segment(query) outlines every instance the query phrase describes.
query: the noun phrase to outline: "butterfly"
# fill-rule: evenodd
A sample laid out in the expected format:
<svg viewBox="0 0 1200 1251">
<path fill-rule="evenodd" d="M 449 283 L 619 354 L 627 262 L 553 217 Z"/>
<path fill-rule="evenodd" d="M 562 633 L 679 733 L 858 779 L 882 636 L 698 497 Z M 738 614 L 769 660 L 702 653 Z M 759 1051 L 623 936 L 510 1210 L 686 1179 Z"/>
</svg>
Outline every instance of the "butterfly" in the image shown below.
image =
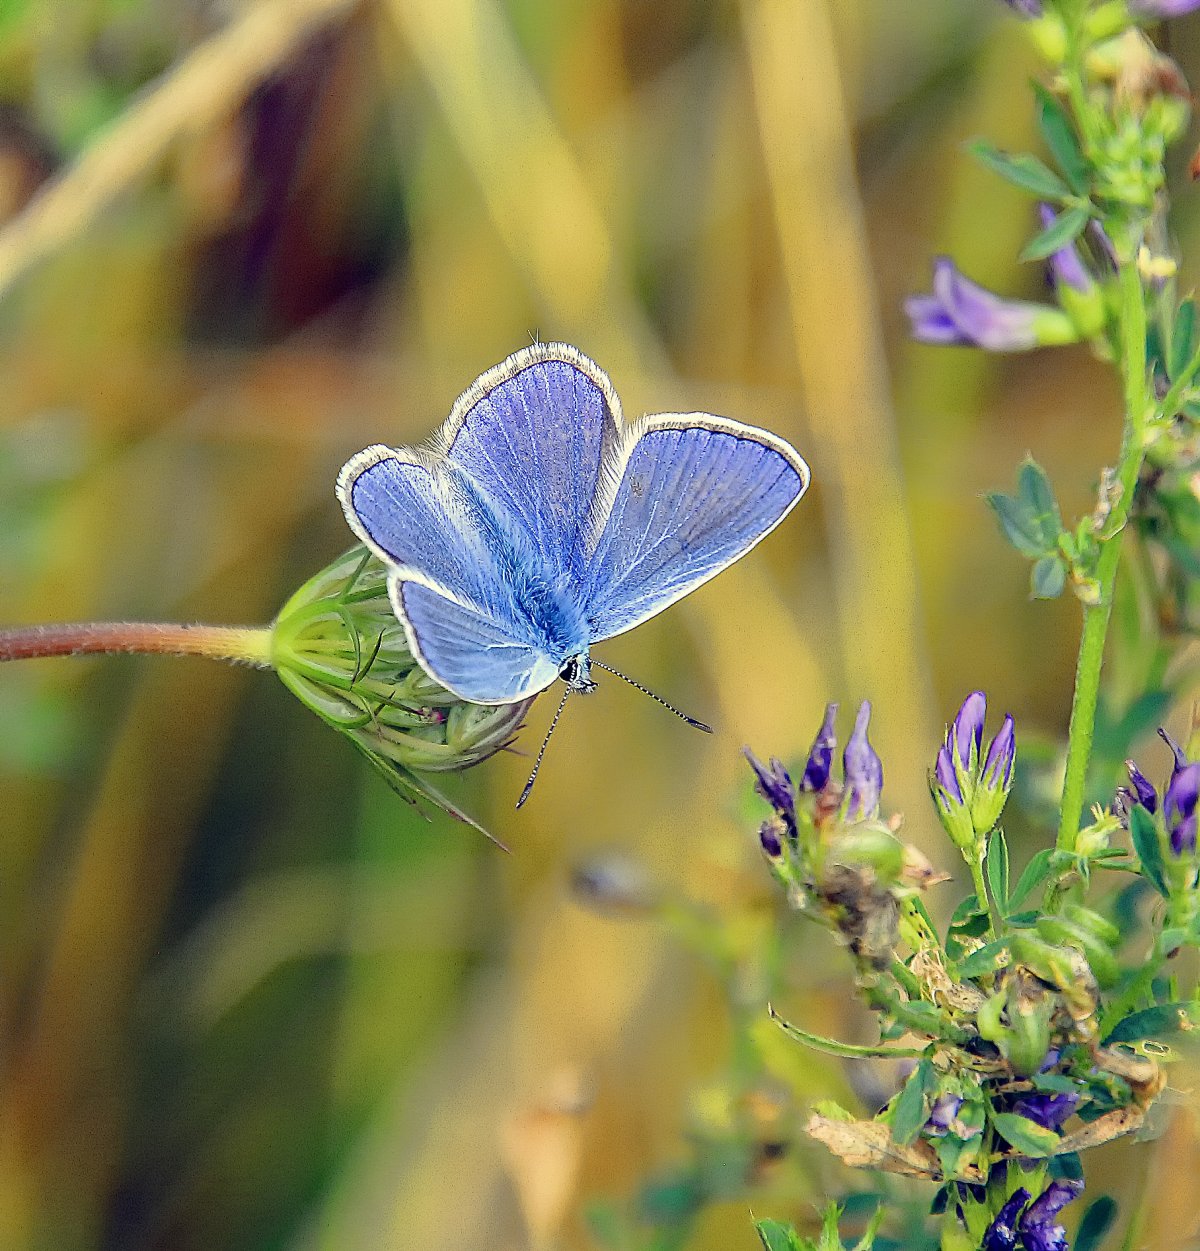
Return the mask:
<svg viewBox="0 0 1200 1251">
<path fill-rule="evenodd" d="M 388 566 L 390 599 L 416 659 L 431 677 L 462 699 L 486 705 L 521 701 L 564 679 L 567 693 L 593 691 L 591 646 L 652 618 L 745 554 L 779 524 L 804 494 L 810 479 L 808 465 L 786 441 L 764 430 L 704 413 L 649 415 L 627 425 L 609 377 L 577 348 L 561 343 L 534 343 L 483 374 L 459 397 L 443 427 L 422 447 L 371 446 L 352 457 L 340 471 L 336 490 L 350 528 Z"/>
</svg>

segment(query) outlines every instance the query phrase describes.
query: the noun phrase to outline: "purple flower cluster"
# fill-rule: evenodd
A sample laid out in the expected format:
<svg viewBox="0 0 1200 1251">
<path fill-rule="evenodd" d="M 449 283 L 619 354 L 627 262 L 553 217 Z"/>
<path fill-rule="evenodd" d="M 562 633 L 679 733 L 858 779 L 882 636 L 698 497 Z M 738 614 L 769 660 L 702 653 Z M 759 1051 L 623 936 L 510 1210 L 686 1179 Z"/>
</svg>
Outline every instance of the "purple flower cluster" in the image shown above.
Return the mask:
<svg viewBox="0 0 1200 1251">
<path fill-rule="evenodd" d="M 1024 1187 L 1016 1189 L 1005 1203 L 985 1233 L 981 1245 L 982 1251 L 1067 1251 L 1066 1229 L 1057 1221 L 1058 1214 L 1083 1191 L 1083 1182 L 1076 1180 L 1056 1180 L 1051 1183 L 1036 1200 L 1030 1203 L 1030 1194 Z"/>
<path fill-rule="evenodd" d="M 1200 762 L 1189 762 L 1185 752 L 1163 728 L 1158 732 L 1172 752 L 1174 760 L 1172 772 L 1166 786 L 1162 804 L 1163 816 L 1173 852 L 1176 856 L 1195 851 L 1197 844 L 1198 807 L 1200 803 Z M 1114 809 L 1119 815 L 1126 816 L 1130 807 L 1140 805 L 1153 815 L 1158 809 L 1159 797 L 1156 789 L 1133 760 L 1126 760 L 1130 786 L 1118 788 Z"/>
<path fill-rule="evenodd" d="M 934 801 L 944 825 L 955 844 L 965 851 L 990 832 L 1001 813 L 1012 785 L 1016 751 L 1015 724 L 1011 715 L 1006 715 L 1001 727 L 983 751 L 983 735 L 987 709 L 987 699 L 982 691 L 973 691 L 964 701 L 947 731 L 944 742 L 938 753 L 930 783 Z"/>
<path fill-rule="evenodd" d="M 820 794 L 829 785 L 837 742 L 835 724 L 838 704 L 827 705 L 821 726 L 811 747 L 798 786 L 778 759 L 772 757 L 766 766 L 745 748 L 745 754 L 756 776 L 756 788 L 776 812 L 779 822 L 764 825 L 761 835 L 764 850 L 769 857 L 776 858 L 782 851 L 779 826 L 793 840 L 797 835 L 797 799 L 800 794 Z M 872 705 L 864 700 L 859 708 L 854 727 L 843 753 L 843 802 L 846 819 L 852 821 L 871 820 L 878 815 L 883 781 L 882 762 L 870 744 L 867 735 Z"/>
</svg>

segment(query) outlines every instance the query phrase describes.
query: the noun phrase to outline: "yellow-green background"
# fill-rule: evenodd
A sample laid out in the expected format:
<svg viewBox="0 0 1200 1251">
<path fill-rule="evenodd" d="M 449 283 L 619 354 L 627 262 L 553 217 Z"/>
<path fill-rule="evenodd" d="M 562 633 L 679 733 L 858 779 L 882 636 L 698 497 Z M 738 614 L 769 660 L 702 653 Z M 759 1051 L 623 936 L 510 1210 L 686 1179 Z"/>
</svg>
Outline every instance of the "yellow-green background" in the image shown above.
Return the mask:
<svg viewBox="0 0 1200 1251">
<path fill-rule="evenodd" d="M 569 871 L 583 856 L 620 851 L 753 933 L 773 898 L 756 855 L 740 745 L 794 759 L 806 749 L 826 700 L 872 699 L 889 809 L 908 813 L 907 835 L 942 863 L 924 783 L 941 728 L 967 690 L 982 685 L 1028 737 L 1061 735 L 1069 704 L 1077 605 L 1028 603 L 1025 564 L 1001 542 L 982 502 L 1030 449 L 1055 476 L 1066 513 L 1082 512 L 1119 436 L 1117 388 L 1083 348 L 1009 359 L 909 345 L 899 303 L 947 250 L 975 277 L 1009 293 L 1043 298 L 1042 273 L 1013 259 L 1031 228 L 1031 205 L 966 159 L 962 141 L 981 132 L 1010 147 L 1031 142 L 1026 80 L 1036 71 L 1019 26 L 995 0 L 66 0 L 1 0 L 0 12 L 0 539 L 0 623 L 120 617 L 259 623 L 349 540 L 331 486 L 341 462 L 368 442 L 421 440 L 473 377 L 534 337 L 572 341 L 608 369 L 628 411 L 707 409 L 771 427 L 811 460 L 814 487 L 787 523 L 746 561 L 600 655 L 719 728 L 709 741 L 612 679 L 568 709 L 531 803 L 513 812 L 529 760 L 501 756 L 466 776 L 455 794 L 513 849 L 507 856 L 441 816 L 422 822 L 269 675 L 165 657 L 38 661 L 0 671 L 0 1248 L 547 1250 L 588 1246 L 580 1212 L 596 1198 L 627 1200 L 644 1178 L 688 1156 L 687 1131 L 709 1116 L 729 1057 L 728 1013 L 714 977 L 658 923 L 599 918 L 570 899 Z M 1130 1196 L 1149 1169 L 1151 1245 L 1184 1246 L 1197 1218 L 1185 1185 L 1198 1160 L 1184 1097 L 1159 1144 L 1110 1149 L 1096 1182 Z M 706 1213 L 691 1246 L 724 1251 L 755 1246 L 749 1212 L 798 1218 L 856 1181 L 801 1138 L 767 1186 Z M 811 1027 L 866 1039 L 870 1025 L 848 1006 L 844 959 L 814 931 L 802 931 L 785 1003 Z M 779 1062 L 797 1106 L 849 1089 L 839 1063 L 789 1051 Z M 1200 56 L 1194 24 L 1172 29 L 1185 72 Z M 1175 228 L 1186 255 L 1197 217 L 1184 186 Z M 521 746 L 534 747 L 551 710 L 541 700 Z M 62 185 L 18 215 L 47 176 Z"/>
</svg>

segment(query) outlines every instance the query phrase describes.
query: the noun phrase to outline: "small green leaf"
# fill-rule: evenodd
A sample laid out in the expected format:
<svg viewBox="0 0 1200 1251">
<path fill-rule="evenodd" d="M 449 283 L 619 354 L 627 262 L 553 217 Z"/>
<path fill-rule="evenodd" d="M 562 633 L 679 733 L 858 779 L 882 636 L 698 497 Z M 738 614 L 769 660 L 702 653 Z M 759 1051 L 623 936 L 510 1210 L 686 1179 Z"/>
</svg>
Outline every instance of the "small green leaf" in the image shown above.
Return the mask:
<svg viewBox="0 0 1200 1251">
<path fill-rule="evenodd" d="M 1070 196 L 1070 188 L 1050 169 L 1040 160 L 1031 154 L 1011 154 L 1003 152 L 987 141 L 980 139 L 968 145 L 968 151 L 984 165 L 1006 181 L 1040 198 L 1059 201 Z"/>
<path fill-rule="evenodd" d="M 1063 527 L 1060 512 L 1052 486 L 1046 473 L 1036 461 L 1027 457 L 1019 467 L 1017 498 L 1037 521 L 1044 552 L 1052 551 L 1057 547 Z"/>
<path fill-rule="evenodd" d="M 1086 195 L 1089 187 L 1090 166 L 1082 151 L 1074 125 L 1060 101 L 1041 84 L 1035 83 L 1034 88 L 1038 105 L 1038 126 L 1045 141 L 1072 190 L 1079 195 Z"/>
<path fill-rule="evenodd" d="M 1003 1138 L 1021 1153 L 1035 1159 L 1044 1158 L 1053 1154 L 1060 1141 L 1059 1134 L 1027 1118 L 1014 1113 L 994 1113 L 991 1118 L 994 1126 Z"/>
<path fill-rule="evenodd" d="M 1054 218 L 1047 227 L 1034 236 L 1018 256 L 1021 261 L 1030 261 L 1044 259 L 1070 244 L 1082 233 L 1091 217 L 1089 209 L 1077 206 L 1065 209 Z"/>
<path fill-rule="evenodd" d="M 985 499 L 996 515 L 1002 531 L 1009 542 L 1025 556 L 1036 558 L 1046 554 L 1054 545 L 1047 545 L 1042 539 L 1040 523 L 1035 513 L 1018 500 L 999 492 L 989 492 Z"/>
<path fill-rule="evenodd" d="M 1193 356 L 1196 321 L 1196 305 L 1194 300 L 1189 298 L 1183 301 L 1177 310 L 1172 330 L 1171 355 L 1168 369 L 1169 377 L 1173 380 L 1183 373 Z"/>
<path fill-rule="evenodd" d="M 1035 889 L 1050 877 L 1050 862 L 1053 855 L 1054 848 L 1043 848 L 1036 852 L 1020 875 L 1015 888 L 1008 901 L 1008 909 L 1017 910 Z"/>
<path fill-rule="evenodd" d="M 986 868 L 989 888 L 998 907 L 1003 911 L 1007 907 L 1009 883 L 1009 856 L 1006 840 L 1002 830 L 996 829 L 989 839 L 986 858 Z"/>
<path fill-rule="evenodd" d="M 1037 560 L 1031 572 L 1031 599 L 1055 599 L 1061 595 L 1066 586 L 1066 567 L 1060 556 L 1048 555 Z"/>
<path fill-rule="evenodd" d="M 1129 819 L 1131 838 L 1145 876 L 1164 898 L 1169 894 L 1166 884 L 1158 828 L 1151 814 L 1140 804 L 1130 808 Z"/>
<path fill-rule="evenodd" d="M 1097 1251 L 1114 1222 L 1119 1206 L 1111 1196 L 1103 1195 L 1089 1205 L 1082 1218 L 1073 1243 L 1074 1251 Z"/>
<path fill-rule="evenodd" d="M 923 1058 L 912 1072 L 896 1098 L 889 1115 L 892 1137 L 899 1145 L 907 1146 L 916 1138 L 927 1119 L 926 1097 L 935 1077 L 932 1062 Z"/>
<path fill-rule="evenodd" d="M 1155 1037 L 1191 1029 L 1200 1015 L 1197 1005 L 1189 1002 L 1174 1002 L 1155 1006 L 1132 1014 L 1126 1017 L 1111 1030 L 1105 1039 L 1105 1043 L 1120 1043 L 1135 1042 L 1150 1037 Z"/>
</svg>

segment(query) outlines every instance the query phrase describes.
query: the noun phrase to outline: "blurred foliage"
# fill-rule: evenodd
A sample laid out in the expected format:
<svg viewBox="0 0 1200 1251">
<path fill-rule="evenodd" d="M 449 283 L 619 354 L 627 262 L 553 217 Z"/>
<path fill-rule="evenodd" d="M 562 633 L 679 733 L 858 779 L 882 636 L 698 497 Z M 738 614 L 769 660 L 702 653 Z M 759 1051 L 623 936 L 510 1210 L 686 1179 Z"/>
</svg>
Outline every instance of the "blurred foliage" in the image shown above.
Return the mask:
<svg viewBox="0 0 1200 1251">
<path fill-rule="evenodd" d="M 629 412 L 706 408 L 778 429 L 811 459 L 815 487 L 794 518 L 750 559 L 603 654 L 721 731 L 707 744 L 616 682 L 569 710 L 528 809 L 512 813 L 528 760 L 498 757 L 467 776 L 455 796 L 514 848 L 509 857 L 445 817 L 423 822 L 270 677 L 172 658 L 40 662 L 0 673 L 0 1245 L 16 1250 L 591 1247 L 585 1213 L 634 1201 L 652 1179 L 687 1176 L 697 1127 L 720 1122 L 739 1037 L 729 1001 L 762 1004 L 753 966 L 719 972 L 644 919 L 618 925 L 573 901 L 571 866 L 604 848 L 630 853 L 747 943 L 773 913 L 742 792 L 741 742 L 798 758 L 827 699 L 874 698 L 890 799 L 914 818 L 906 837 L 931 850 L 923 779 L 959 692 L 977 685 L 1053 744 L 1066 722 L 1077 622 L 1073 603 L 1025 603 L 1027 569 L 1007 552 L 981 500 L 1029 450 L 1052 475 L 1065 515 L 1085 513 L 1118 434 L 1117 397 L 1083 350 L 1018 361 L 907 345 L 897 309 L 939 249 L 993 287 L 1035 295 L 1041 271 L 1012 260 L 1029 231 L 1027 203 L 961 157 L 970 135 L 1029 146 L 1011 96 L 1027 57 L 1018 34 L 983 0 L 900 6 L 888 0 L 302 0 L 0 0 L 0 621 L 127 617 L 262 621 L 349 541 L 331 490 L 340 463 L 369 441 L 414 442 L 437 426 L 468 381 L 535 335 L 575 342 L 611 373 Z M 689 1229 L 689 1248 L 755 1248 L 751 1207 L 810 1232 L 847 1177 L 817 1146 L 795 1141 L 765 1189 L 717 1186 Z M 1096 1184 L 1143 1198 L 1148 1245 L 1174 1246 L 1196 1220 L 1188 1189 L 1171 1183 L 1200 1164 L 1200 1137 L 1181 1115 L 1139 1167 L 1116 1145 Z M 869 1032 L 845 995 L 833 944 L 813 930 L 788 930 L 778 954 L 784 1012 L 838 1038 Z M 832 1094 L 874 1111 L 893 1093 L 888 1070 L 796 1056 L 782 1037 L 763 1051 L 789 1108 Z M 1195 78 L 1197 24 L 1182 22 L 1173 52 Z M 1187 257 L 1198 216 L 1185 192 L 1177 219 Z"/>
</svg>

